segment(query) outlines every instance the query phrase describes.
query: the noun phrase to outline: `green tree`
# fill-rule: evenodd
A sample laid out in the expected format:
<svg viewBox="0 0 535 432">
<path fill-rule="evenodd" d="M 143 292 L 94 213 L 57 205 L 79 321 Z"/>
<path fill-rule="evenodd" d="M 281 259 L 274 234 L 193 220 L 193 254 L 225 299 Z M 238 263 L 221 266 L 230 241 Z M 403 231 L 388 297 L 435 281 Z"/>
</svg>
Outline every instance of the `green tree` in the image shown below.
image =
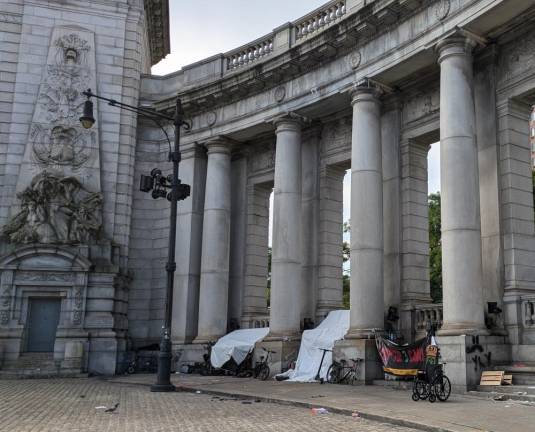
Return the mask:
<svg viewBox="0 0 535 432">
<path fill-rule="evenodd" d="M 433 302 L 442 302 L 442 267 L 441 232 L 441 197 L 439 191 L 438 193 L 430 194 L 428 198 L 429 216 L 429 245 L 430 253 L 429 257 L 430 265 L 430 285 L 431 295 Z"/>
</svg>

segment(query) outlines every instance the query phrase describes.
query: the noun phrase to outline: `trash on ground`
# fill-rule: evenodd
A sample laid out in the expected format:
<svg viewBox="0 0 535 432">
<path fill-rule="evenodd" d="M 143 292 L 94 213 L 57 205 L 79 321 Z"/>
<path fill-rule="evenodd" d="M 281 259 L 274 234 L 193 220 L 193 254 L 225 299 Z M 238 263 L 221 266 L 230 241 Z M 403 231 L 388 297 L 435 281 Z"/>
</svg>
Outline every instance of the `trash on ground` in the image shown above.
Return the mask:
<svg viewBox="0 0 535 432">
<path fill-rule="evenodd" d="M 312 408 L 311 410 L 313 415 L 316 415 L 327 414 L 330 412 L 325 408 Z"/>
<path fill-rule="evenodd" d="M 252 404 L 252 402 L 250 401 L 242 401 L 242 404 Z"/>
<path fill-rule="evenodd" d="M 498 395 L 493 398 L 493 400 L 498 401 L 502 401 L 507 400 L 507 397 L 506 396 L 502 394 L 503 395 Z"/>
<path fill-rule="evenodd" d="M 194 393 L 199 394 L 203 393 L 199 390 L 198 390 Z"/>
<path fill-rule="evenodd" d="M 360 418 L 360 414 L 357 412 L 353 412 L 352 414 L 352 418 Z"/>
</svg>

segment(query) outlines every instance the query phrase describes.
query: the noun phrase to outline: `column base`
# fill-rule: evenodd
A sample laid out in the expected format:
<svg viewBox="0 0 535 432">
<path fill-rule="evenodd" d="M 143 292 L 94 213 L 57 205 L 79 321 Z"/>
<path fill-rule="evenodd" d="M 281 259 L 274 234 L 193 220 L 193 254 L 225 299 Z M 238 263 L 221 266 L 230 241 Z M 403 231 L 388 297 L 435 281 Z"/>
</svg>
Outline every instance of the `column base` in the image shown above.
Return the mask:
<svg viewBox="0 0 535 432">
<path fill-rule="evenodd" d="M 211 335 L 209 336 L 197 336 L 191 343 L 194 345 L 206 344 L 218 342 L 216 341 L 224 335 L 217 335 L 219 336 Z"/>
<path fill-rule="evenodd" d="M 374 328 L 366 329 L 354 329 L 350 328 L 348 332 L 344 338 L 345 340 L 360 339 L 375 339 L 375 333 L 377 332 L 381 332 L 384 330 L 380 329 L 372 329 Z"/>
<path fill-rule="evenodd" d="M 471 335 L 449 336 L 439 334 L 436 339 L 440 350 L 441 358 L 441 362 L 445 364 L 445 373 L 451 381 L 452 387 L 452 391 L 456 393 L 463 393 L 473 389 L 480 383 L 482 371 L 491 369 L 494 365 L 507 364 L 511 362 L 511 347 L 507 342 L 507 338 L 502 336 Z"/>
<path fill-rule="evenodd" d="M 485 327 L 481 327 L 470 325 L 462 324 L 452 324 L 444 323 L 440 330 L 436 333 L 439 335 L 446 336 L 475 335 L 490 335 L 490 331 Z"/>
<path fill-rule="evenodd" d="M 272 351 L 276 352 L 270 355 L 270 360 L 269 364 L 270 370 L 270 377 L 280 373 L 288 369 L 290 363 L 296 361 L 300 346 L 300 339 L 288 340 L 268 340 L 264 339 L 263 341 L 257 343 L 255 346 L 253 358 L 253 365 L 260 361 L 260 357 L 263 356 L 265 357 L 266 353 L 262 348 Z"/>
<path fill-rule="evenodd" d="M 347 339 L 336 341 L 333 350 L 333 359 L 337 361 L 343 359 L 347 360 L 360 358 L 364 360 L 360 365 L 358 381 L 363 384 L 373 384 L 373 380 L 382 379 L 384 375 L 381 361 L 375 343 L 375 339 L 353 339 Z"/>
<path fill-rule="evenodd" d="M 150 387 L 150 391 L 153 392 L 174 392 L 176 391 L 176 387 L 174 385 L 170 384 L 165 384 L 161 385 L 157 384 L 155 384 Z"/>
</svg>

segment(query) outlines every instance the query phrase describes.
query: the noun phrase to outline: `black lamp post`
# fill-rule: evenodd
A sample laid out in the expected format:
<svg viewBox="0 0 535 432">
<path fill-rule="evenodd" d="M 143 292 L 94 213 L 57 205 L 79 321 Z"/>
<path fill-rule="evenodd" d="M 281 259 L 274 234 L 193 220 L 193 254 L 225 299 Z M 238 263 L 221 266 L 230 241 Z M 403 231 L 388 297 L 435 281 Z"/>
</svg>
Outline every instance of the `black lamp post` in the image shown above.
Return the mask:
<svg viewBox="0 0 535 432">
<path fill-rule="evenodd" d="M 136 107 L 94 94 L 90 89 L 82 93 L 89 98 L 85 101 L 83 114 L 80 118 L 81 125 L 87 129 L 92 127 L 94 122 L 92 97 L 107 101 L 109 105 L 119 107 L 136 113 L 152 120 L 163 130 L 169 143 L 169 159 L 173 164 L 173 173 L 163 177 L 161 169 L 154 168 L 149 176 L 142 175 L 140 181 L 140 191 L 145 192 L 151 192 L 154 199 L 167 198 L 171 203 L 168 256 L 168 261 L 166 265 L 167 279 L 164 323 L 158 358 L 157 382 L 150 387 L 152 392 L 167 392 L 174 391 L 175 387 L 171 382 L 171 362 L 172 358 L 171 329 L 174 275 L 176 269 L 175 252 L 177 213 L 177 201 L 186 199 L 190 194 L 190 185 L 182 184 L 178 177 L 179 169 L 179 163 L 181 159 L 180 146 L 180 128 L 184 127 L 187 131 L 191 126 L 184 120 L 181 102 L 177 97 L 175 115 L 171 117 L 150 109 Z M 174 148 L 172 148 L 169 138 L 165 130 L 159 123 L 159 119 L 174 122 Z"/>
</svg>

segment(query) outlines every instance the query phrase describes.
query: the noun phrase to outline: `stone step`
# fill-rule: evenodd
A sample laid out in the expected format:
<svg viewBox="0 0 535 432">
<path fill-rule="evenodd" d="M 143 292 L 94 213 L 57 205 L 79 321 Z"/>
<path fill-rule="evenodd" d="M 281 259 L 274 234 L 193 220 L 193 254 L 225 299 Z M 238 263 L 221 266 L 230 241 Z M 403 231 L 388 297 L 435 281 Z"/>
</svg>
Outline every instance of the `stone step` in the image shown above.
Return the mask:
<svg viewBox="0 0 535 432">
<path fill-rule="evenodd" d="M 520 401 L 532 404 L 535 404 L 535 394 L 525 394 L 525 391 L 519 391 L 516 393 L 502 392 L 503 386 L 488 386 L 491 387 L 498 387 L 498 390 L 494 391 L 490 391 L 486 390 L 482 391 L 471 391 L 467 392 L 468 395 L 484 399 L 488 399 L 498 401 Z M 512 387 L 523 387 L 521 386 L 509 386 Z"/>
<path fill-rule="evenodd" d="M 485 393 L 516 394 L 517 395 L 528 395 L 535 396 L 535 386 L 513 385 L 503 385 L 501 386 L 477 386 L 476 389 L 478 392 Z"/>
<path fill-rule="evenodd" d="M 373 385 L 381 386 L 395 389 L 400 390 L 412 390 L 413 386 L 413 380 L 411 379 L 409 380 L 373 380 Z"/>
<path fill-rule="evenodd" d="M 89 374 L 85 373 L 81 373 L 78 371 L 70 371 L 62 370 L 58 373 L 57 369 L 20 369 L 8 370 L 2 369 L 0 372 L 0 379 L 27 379 L 40 378 L 38 379 L 47 378 L 87 378 Z"/>
<path fill-rule="evenodd" d="M 535 363 L 531 362 L 524 363 L 517 363 L 510 365 L 498 365 L 493 367 L 494 370 L 504 370 L 506 374 L 512 374 L 513 378 L 513 385 L 535 386 Z"/>
<path fill-rule="evenodd" d="M 30 369 L 47 369 L 54 370 L 56 369 L 56 365 L 53 357 L 53 353 L 23 353 L 18 359 L 9 361 L 5 361 L 2 369 L 5 370 Z"/>
</svg>

